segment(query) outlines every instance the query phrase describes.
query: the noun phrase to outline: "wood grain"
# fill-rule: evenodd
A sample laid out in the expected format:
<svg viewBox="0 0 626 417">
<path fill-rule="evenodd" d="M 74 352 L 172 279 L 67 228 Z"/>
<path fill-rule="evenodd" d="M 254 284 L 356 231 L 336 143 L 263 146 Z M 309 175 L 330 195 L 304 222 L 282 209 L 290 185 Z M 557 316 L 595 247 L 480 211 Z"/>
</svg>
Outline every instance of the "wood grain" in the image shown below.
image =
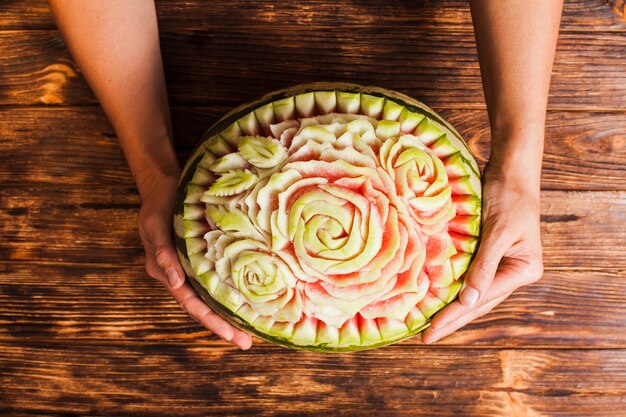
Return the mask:
<svg viewBox="0 0 626 417">
<path fill-rule="evenodd" d="M 36 264 L 0 262 L 0 324 L 0 342 L 19 344 L 27 341 L 64 346 L 69 341 L 84 343 L 96 341 L 119 341 L 139 345 L 154 343 L 178 343 L 190 346 L 227 346 L 225 342 L 217 340 L 210 332 L 204 330 L 185 314 L 158 283 L 146 275 L 142 265 Z M 552 348 L 564 348 L 572 346 L 579 348 L 626 348 L 626 305 L 623 301 L 623 295 L 626 291 L 626 281 L 620 272 L 566 271 L 548 271 L 539 283 L 519 290 L 491 313 L 445 339 L 438 344 L 472 348 L 483 348 L 529 346 Z M 402 343 L 407 346 L 419 346 L 419 338 L 414 338 Z M 257 340 L 255 346 L 267 345 Z"/>
<path fill-rule="evenodd" d="M 286 2 L 275 0 L 234 0 L 226 2 L 214 2 L 208 7 L 202 0 L 192 0 L 181 3 L 175 0 L 156 0 L 160 28 L 166 29 L 183 27 L 187 28 L 202 29 L 209 27 L 269 25 L 355 25 L 427 27 L 437 30 L 472 30 L 471 18 L 467 2 L 459 0 L 432 1 L 424 0 L 396 0 L 383 2 L 368 0 L 332 0 L 321 2 L 314 0 L 302 0 L 295 2 Z M 567 0 L 564 7 L 561 27 L 563 31 L 622 31 L 626 26 L 625 19 L 613 10 L 613 3 L 617 0 Z M 0 11 L 0 29 L 54 29 L 55 25 L 45 0 L 5 0 Z"/>
<path fill-rule="evenodd" d="M 25 177 L 30 184 L 57 184 L 61 177 L 64 184 L 85 187 L 116 185 L 132 188 L 134 184 L 115 135 L 100 109 L 95 107 L 75 108 L 17 109 L 0 110 L 0 131 L 4 132 L 4 138 L 0 142 L 0 153 L 6 158 L 0 166 L 0 179 L 5 187 L 23 187 Z M 626 190 L 626 123 L 626 113 L 616 112 L 601 113 L 552 111 L 548 114 L 542 188 L 552 190 Z M 230 106 L 212 106 L 208 107 L 175 107 L 172 112 L 176 145 L 182 163 L 210 125 L 229 110 Z M 469 144 L 480 163 L 483 167 L 489 156 L 489 128 L 486 110 L 445 110 L 441 114 L 458 129 Z"/>
<path fill-rule="evenodd" d="M 621 270 L 623 275 L 626 265 L 625 257 L 626 251 L 623 226 L 626 222 L 626 193 L 574 192 L 567 193 L 551 192 L 543 192 L 542 198 L 541 218 L 544 262 L 548 268 L 567 270 L 580 269 L 582 266 L 604 270 Z"/>
<path fill-rule="evenodd" d="M 83 189 L 58 185 L 53 188 L 22 188 L 18 194 L 5 189 L 0 191 L 0 207 L 2 207 L 0 239 L 3 243 L 3 259 L 69 262 L 108 263 L 138 263 L 142 256 L 142 249 L 137 232 L 136 216 L 139 205 L 139 198 L 134 189 L 119 187 Z"/>
<path fill-rule="evenodd" d="M 0 395 L 16 401 L 4 406 L 4 410 L 35 414 L 39 412 L 111 415 L 191 415 L 318 416 L 323 415 L 378 416 L 388 413 L 395 416 L 573 416 L 619 416 L 614 413 L 626 394 L 626 354 L 625 350 L 569 351 L 526 350 L 467 350 L 393 347 L 367 352 L 329 356 L 268 347 L 241 353 L 233 348 L 150 345 L 141 347 L 107 344 L 95 344 L 87 349 L 69 343 L 64 347 L 51 347 L 26 343 L 22 346 L 0 345 L 0 366 L 3 370 Z M 574 380 L 571 375 L 585 375 Z"/>
<path fill-rule="evenodd" d="M 0 29 L 6 30 L 27 29 L 49 29 L 56 28 L 54 20 L 46 0 L 4 0 L 0 9 Z"/>
<path fill-rule="evenodd" d="M 162 46 L 171 101 L 175 104 L 211 105 L 218 104 L 239 104 L 253 99 L 272 90 L 300 83 L 331 80 L 373 84 L 401 91 L 421 100 L 436 109 L 451 108 L 464 109 L 485 108 L 473 34 L 466 32 L 435 33 L 430 30 L 408 29 L 393 27 L 386 30 L 371 27 L 355 28 L 340 26 L 330 28 L 289 26 L 278 30 L 271 26 L 239 28 L 235 27 L 199 30 L 182 30 L 162 33 Z M 0 35 L 0 55 L 6 58 L 0 62 L 0 105 L 75 104 L 93 104 L 96 100 L 72 63 L 59 34 L 55 31 L 2 31 Z M 596 110 L 623 109 L 626 98 L 626 85 L 623 80 L 623 69 L 626 64 L 626 31 L 613 33 L 590 33 L 562 34 L 559 41 L 549 105 L 551 109 Z"/>
</svg>

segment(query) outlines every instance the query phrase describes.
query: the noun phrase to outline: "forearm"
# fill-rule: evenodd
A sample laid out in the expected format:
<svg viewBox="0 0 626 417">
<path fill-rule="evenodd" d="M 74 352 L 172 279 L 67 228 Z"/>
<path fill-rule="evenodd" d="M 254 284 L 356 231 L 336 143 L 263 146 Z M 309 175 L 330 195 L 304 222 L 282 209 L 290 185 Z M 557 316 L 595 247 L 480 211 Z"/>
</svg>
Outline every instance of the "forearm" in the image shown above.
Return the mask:
<svg viewBox="0 0 626 417">
<path fill-rule="evenodd" d="M 537 0 L 520 2 L 515 0 L 472 0 L 471 4 L 472 16 L 474 24 L 486 102 L 488 107 L 492 136 L 492 146 L 490 165 L 511 176 L 523 176 L 525 181 L 538 191 L 539 185 L 548 93 L 562 6 L 562 0 Z"/>
<path fill-rule="evenodd" d="M 177 174 L 178 165 L 171 138 L 171 124 L 161 57 L 155 8 L 153 0 L 118 0 L 96 1 L 70 0 L 50 0 L 55 19 L 74 58 L 102 106 L 118 136 L 132 172 L 142 195 L 148 192 L 159 176 Z"/>
</svg>

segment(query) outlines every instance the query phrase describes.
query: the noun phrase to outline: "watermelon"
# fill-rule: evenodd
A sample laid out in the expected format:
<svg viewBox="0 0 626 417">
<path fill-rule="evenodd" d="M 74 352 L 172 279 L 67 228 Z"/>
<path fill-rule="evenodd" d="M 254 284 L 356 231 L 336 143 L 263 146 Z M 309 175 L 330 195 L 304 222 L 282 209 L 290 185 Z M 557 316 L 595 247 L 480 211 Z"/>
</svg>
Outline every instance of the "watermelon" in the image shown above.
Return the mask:
<svg viewBox="0 0 626 417">
<path fill-rule="evenodd" d="M 176 246 L 182 264 L 195 290 L 215 312 L 237 327 L 270 342 L 290 348 L 329 352 L 355 351 L 387 345 L 414 336 L 428 327 L 431 316 L 455 299 L 461 287 L 463 276 L 475 251 L 480 232 L 481 186 L 479 167 L 459 134 L 429 107 L 402 94 L 380 88 L 346 84 L 316 83 L 273 92 L 253 103 L 236 108 L 210 128 L 184 167 L 177 193 L 174 222 Z"/>
</svg>

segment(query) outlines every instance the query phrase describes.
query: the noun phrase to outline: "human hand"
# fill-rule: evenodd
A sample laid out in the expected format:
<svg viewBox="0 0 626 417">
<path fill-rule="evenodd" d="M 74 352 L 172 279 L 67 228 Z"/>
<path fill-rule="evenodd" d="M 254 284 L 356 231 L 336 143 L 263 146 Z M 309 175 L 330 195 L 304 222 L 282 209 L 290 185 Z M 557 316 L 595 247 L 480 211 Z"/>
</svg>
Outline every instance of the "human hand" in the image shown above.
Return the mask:
<svg viewBox="0 0 626 417">
<path fill-rule="evenodd" d="M 172 225 L 173 206 L 179 177 L 177 173 L 172 175 L 159 175 L 157 179 L 150 181 L 150 185 L 143 185 L 142 204 L 138 217 L 139 231 L 146 253 L 145 267 L 148 274 L 163 284 L 167 290 L 183 309 L 195 320 L 225 340 L 229 341 L 244 350 L 250 348 L 252 343 L 250 335 L 232 326 L 209 308 L 195 292 L 189 283 L 185 281 L 185 274 L 179 261 L 172 237 Z"/>
<path fill-rule="evenodd" d="M 525 180 L 524 173 L 518 174 L 494 167 L 487 167 L 484 176 L 482 231 L 480 244 L 474 259 L 465 275 L 465 282 L 458 299 L 436 314 L 429 327 L 422 335 L 422 341 L 427 344 L 432 343 L 450 334 L 475 319 L 486 314 L 518 288 L 538 281 L 542 275 L 543 271 L 539 221 L 539 188 Z"/>
</svg>

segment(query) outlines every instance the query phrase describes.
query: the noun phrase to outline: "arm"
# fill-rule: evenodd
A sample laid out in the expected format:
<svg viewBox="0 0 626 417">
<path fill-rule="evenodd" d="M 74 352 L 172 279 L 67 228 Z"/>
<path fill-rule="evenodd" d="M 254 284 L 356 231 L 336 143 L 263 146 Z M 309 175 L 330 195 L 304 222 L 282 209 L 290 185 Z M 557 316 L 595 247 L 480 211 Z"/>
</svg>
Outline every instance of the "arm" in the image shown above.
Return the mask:
<svg viewBox="0 0 626 417">
<path fill-rule="evenodd" d="M 135 180 L 142 200 L 142 206 L 139 215 L 139 230 L 146 252 L 146 269 L 148 274 L 160 281 L 180 305 L 196 320 L 219 335 L 243 348 L 249 348 L 251 341 L 250 336 L 232 327 L 208 308 L 185 281 L 185 276 L 173 245 L 171 225 L 174 198 L 180 170 L 173 145 L 169 109 L 159 43 L 156 13 L 153 1 L 147 0 L 128 1 L 124 0 L 93 1 L 71 0 L 50 0 L 50 4 L 61 32 L 73 56 L 98 99 L 117 134 Z"/>
<path fill-rule="evenodd" d="M 460 300 L 449 305 L 434 318 L 429 329 L 423 333 L 423 342 L 431 343 L 447 335 L 476 318 L 485 314 L 520 287 L 537 281 L 543 273 L 539 224 L 539 199 L 541 166 L 548 92 L 562 6 L 562 0 L 534 0 L 528 3 L 511 0 L 472 0 L 471 6 L 485 96 L 491 128 L 491 155 L 484 174 L 483 227 L 480 245 L 473 261 L 465 276 L 465 283 L 460 295 Z"/>
</svg>

